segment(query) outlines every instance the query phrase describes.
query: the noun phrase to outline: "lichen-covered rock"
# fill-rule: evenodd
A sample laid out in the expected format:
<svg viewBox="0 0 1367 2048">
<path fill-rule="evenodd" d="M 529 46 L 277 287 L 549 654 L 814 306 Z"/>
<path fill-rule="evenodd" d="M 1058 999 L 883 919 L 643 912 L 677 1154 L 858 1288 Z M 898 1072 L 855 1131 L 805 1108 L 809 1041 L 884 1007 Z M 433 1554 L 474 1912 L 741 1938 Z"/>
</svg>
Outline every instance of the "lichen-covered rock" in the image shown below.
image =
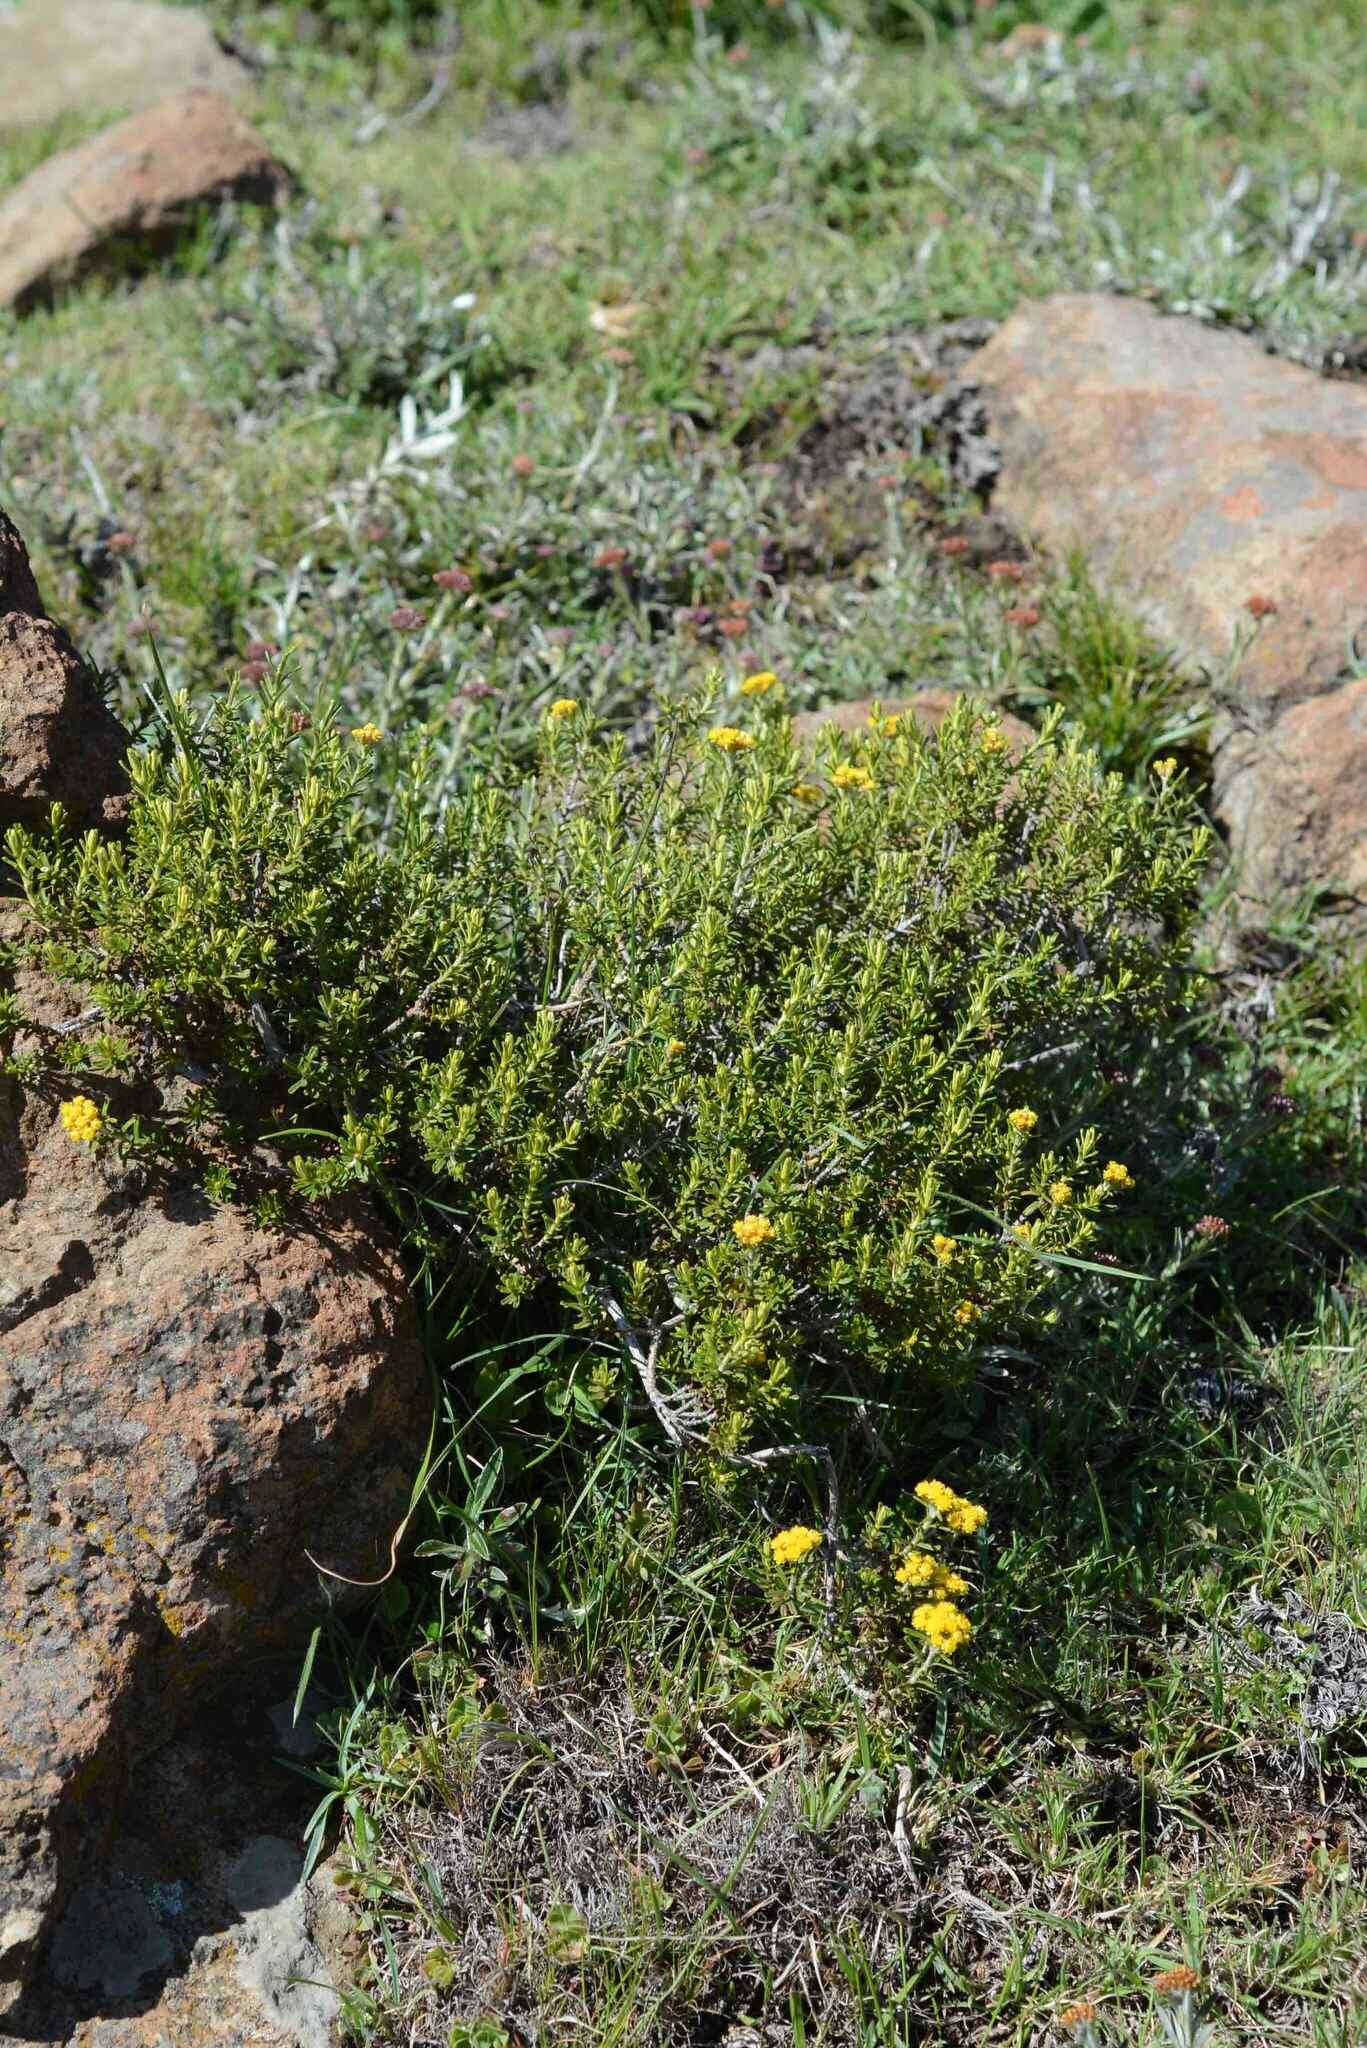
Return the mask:
<svg viewBox="0 0 1367 2048">
<path fill-rule="evenodd" d="M 1314 882 L 1332 907 L 1357 922 L 1367 904 L 1367 678 L 1359 678 L 1287 710 L 1261 735 L 1235 729 L 1224 739 L 1219 758 L 1221 812 L 1244 899 L 1251 906 L 1286 901 Z"/>
<path fill-rule="evenodd" d="M 210 1206 L 191 1181 L 147 1182 L 68 1138 L 52 1098 L 0 1074 L 0 1636 L 8 1652 L 0 1661 L 0 1974 L 21 1975 L 79 1865 L 111 1826 L 130 1765 L 242 1662 L 295 1647 L 321 1608 L 319 1565 L 344 1580 L 379 1577 L 406 1503 L 429 1404 L 418 1329 L 395 1249 L 372 1216 L 358 1208 L 296 1214 L 284 1230 L 261 1230 L 239 1209 Z M 52 1026 L 75 1015 L 74 998 L 21 974 L 24 1014 Z M 0 921 L 0 938 L 15 927 L 13 908 Z"/>
<path fill-rule="evenodd" d="M 54 288 L 108 262 L 121 262 L 172 245 L 208 205 L 232 198 L 273 204 L 289 189 L 289 175 L 247 123 L 216 93 L 193 91 L 144 110 L 87 141 L 46 159 L 0 202 L 0 303 L 21 311 L 43 300 Z"/>
<path fill-rule="evenodd" d="M 1269 355 L 1248 338 L 1161 313 L 1137 300 L 1071 293 L 1022 306 L 961 372 L 986 399 L 1002 462 L 993 504 L 1015 526 L 1058 555 L 1080 546 L 1096 576 L 1129 599 L 1162 637 L 1221 678 L 1237 637 L 1248 643 L 1228 689 L 1243 709 L 1267 716 L 1333 682 L 1346 668 L 1346 635 L 1367 620 L 1367 390 Z"/>
<path fill-rule="evenodd" d="M 1157 312 L 1141 302 L 1098 295 L 1063 295 L 1021 307 L 961 373 L 983 393 L 1002 460 L 993 507 L 1057 557 L 1078 546 L 1099 584 L 1125 600 L 1158 635 L 1208 674 L 1222 711 L 1215 735 L 1214 808 L 1229 832 L 1236 889 L 1252 911 L 1308 888 L 1327 888 L 1367 908 L 1367 733 L 1360 685 L 1349 680 L 1352 646 L 1367 634 L 1367 389 L 1270 356 L 1248 338 Z"/>
<path fill-rule="evenodd" d="M 0 10 L 0 129 L 46 123 L 66 113 L 88 114 L 92 110 L 126 113 L 195 87 L 235 95 L 250 86 L 250 73 L 218 44 L 209 19 L 197 10 L 160 4 L 160 0 L 18 0 Z"/>
<path fill-rule="evenodd" d="M 122 763 L 128 739 L 63 630 L 46 615 L 20 535 L 0 508 L 0 834 L 10 823 L 41 824 L 55 800 L 66 806 L 75 825 L 116 824 L 121 816 L 129 785 Z"/>
</svg>

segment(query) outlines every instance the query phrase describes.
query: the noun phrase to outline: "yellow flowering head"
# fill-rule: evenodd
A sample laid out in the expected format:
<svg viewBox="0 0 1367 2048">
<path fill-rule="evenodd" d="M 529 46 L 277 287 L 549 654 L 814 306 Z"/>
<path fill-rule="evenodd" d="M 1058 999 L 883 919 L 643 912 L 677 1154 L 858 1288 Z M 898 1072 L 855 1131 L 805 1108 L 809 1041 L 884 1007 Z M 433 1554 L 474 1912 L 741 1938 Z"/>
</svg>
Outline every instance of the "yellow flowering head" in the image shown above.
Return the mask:
<svg viewBox="0 0 1367 2048">
<path fill-rule="evenodd" d="M 952 1262 L 959 1248 L 957 1241 L 951 1236 L 941 1233 L 936 1233 L 931 1240 L 931 1246 L 936 1262 L 945 1267 Z"/>
<path fill-rule="evenodd" d="M 1007 750 L 1009 742 L 1005 733 L 998 726 L 989 726 L 983 733 L 980 740 L 981 750 L 992 755 L 999 754 Z"/>
<path fill-rule="evenodd" d="M 734 1236 L 741 1245 L 752 1248 L 772 1240 L 775 1235 L 774 1225 L 766 1216 L 751 1213 L 735 1221 L 732 1226 Z"/>
<path fill-rule="evenodd" d="M 722 752 L 731 753 L 751 750 L 757 744 L 752 736 L 733 726 L 722 726 L 712 730 L 709 734 L 709 742 Z"/>
<path fill-rule="evenodd" d="M 59 1118 L 68 1137 L 73 1142 L 93 1145 L 99 1138 L 103 1125 L 103 1117 L 99 1106 L 88 1096 L 78 1095 L 59 1105 Z"/>
<path fill-rule="evenodd" d="M 779 683 L 779 677 L 772 671 L 761 671 L 746 677 L 740 685 L 740 693 L 745 696 L 755 696 L 765 694 Z"/>
<path fill-rule="evenodd" d="M 868 719 L 868 725 L 883 737 L 894 737 L 902 722 L 902 714 L 877 715 L 870 713 Z"/>
<path fill-rule="evenodd" d="M 969 1590 L 969 1583 L 963 1576 L 949 1569 L 928 1553 L 918 1550 L 911 1550 L 895 1573 L 896 1583 L 913 1589 L 928 1588 L 941 1596 L 965 1595 Z"/>
<path fill-rule="evenodd" d="M 980 1305 L 970 1300 L 966 1299 L 959 1303 L 954 1313 L 954 1321 L 961 1326 L 970 1326 L 981 1318 L 983 1311 Z"/>
<path fill-rule="evenodd" d="M 867 768 L 854 763 L 839 763 L 832 772 L 831 780 L 838 789 L 868 791 L 876 786 L 875 779 Z"/>
<path fill-rule="evenodd" d="M 1024 1243 L 1031 1243 L 1036 1233 L 1036 1227 L 1033 1220 L 1027 1220 L 1011 1225 L 1011 1234 L 1018 1240 Z"/>
<path fill-rule="evenodd" d="M 951 1656 L 971 1639 L 973 1631 L 967 1616 L 948 1599 L 940 1599 L 917 1606 L 912 1615 L 912 1626 L 927 1637 L 941 1654 Z"/>
<path fill-rule="evenodd" d="M 915 1496 L 940 1516 L 951 1529 L 960 1534 L 971 1535 L 982 1527 L 988 1518 L 986 1509 L 965 1499 L 943 1482 L 936 1480 L 924 1480 L 915 1487 Z"/>
<path fill-rule="evenodd" d="M 916 1498 L 926 1505 L 942 1513 L 946 1512 L 958 1498 L 953 1489 L 944 1483 L 937 1480 L 922 1480 L 914 1489 Z"/>
<path fill-rule="evenodd" d="M 367 723 L 351 729 L 351 737 L 359 744 L 367 748 L 377 746 L 384 738 L 383 730 L 373 723 Z"/>
<path fill-rule="evenodd" d="M 682 1053 L 687 1048 L 684 1040 L 680 1038 L 672 1038 L 666 1044 L 665 1051 L 668 1056 L 674 1057 Z"/>
<path fill-rule="evenodd" d="M 1176 757 L 1165 757 L 1153 762 L 1153 772 L 1162 780 L 1167 782 L 1177 770 L 1178 764 Z"/>
<path fill-rule="evenodd" d="M 783 1565 L 797 1563 L 823 1542 L 822 1532 L 803 1525 L 794 1525 L 776 1533 L 770 1540 L 770 1550 L 776 1564 Z"/>
<path fill-rule="evenodd" d="M 794 798 L 807 804 L 818 804 L 824 801 L 825 792 L 820 785 L 805 782 L 795 785 L 791 793 Z"/>
<path fill-rule="evenodd" d="M 1007 1122 L 1015 1130 L 1023 1134 L 1030 1134 L 1038 1124 L 1038 1113 L 1028 1107 L 1018 1107 L 1008 1113 Z"/>
<path fill-rule="evenodd" d="M 1050 1200 L 1056 1205 L 1061 1207 L 1069 1205 L 1073 1199 L 1073 1190 L 1070 1182 L 1059 1180 L 1051 1184 L 1048 1190 Z"/>
<path fill-rule="evenodd" d="M 1136 1184 L 1127 1166 L 1120 1162 L 1112 1160 L 1103 1169 L 1102 1178 L 1105 1183 L 1121 1189 L 1133 1188 Z"/>
<path fill-rule="evenodd" d="M 547 711 L 548 719 L 557 723 L 575 715 L 579 709 L 578 699 L 563 697 L 552 702 Z"/>
</svg>

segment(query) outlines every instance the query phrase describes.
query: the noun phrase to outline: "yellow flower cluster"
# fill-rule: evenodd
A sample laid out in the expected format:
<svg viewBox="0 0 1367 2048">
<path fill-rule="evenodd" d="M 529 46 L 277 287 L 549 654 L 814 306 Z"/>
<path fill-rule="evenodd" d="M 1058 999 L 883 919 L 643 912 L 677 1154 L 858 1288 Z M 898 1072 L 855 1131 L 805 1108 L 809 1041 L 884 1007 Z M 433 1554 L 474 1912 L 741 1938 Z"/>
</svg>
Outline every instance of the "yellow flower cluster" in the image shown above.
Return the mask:
<svg viewBox="0 0 1367 2048">
<path fill-rule="evenodd" d="M 999 727 L 990 726 L 983 732 L 980 743 L 981 750 L 989 754 L 999 754 L 1008 748 L 1009 743 L 1006 735 Z"/>
<path fill-rule="evenodd" d="M 770 1540 L 770 1550 L 776 1564 L 784 1565 L 798 1562 L 823 1542 L 822 1532 L 803 1525 L 794 1525 L 776 1533 Z"/>
<path fill-rule="evenodd" d="M 849 763 L 839 763 L 832 772 L 831 779 L 836 787 L 842 790 L 855 789 L 866 792 L 871 790 L 876 786 L 875 779 L 868 769 L 860 765 Z"/>
<path fill-rule="evenodd" d="M 578 700 L 568 697 L 563 697 L 552 702 L 548 709 L 547 716 L 551 721 L 560 722 L 574 715 L 579 709 Z"/>
<path fill-rule="evenodd" d="M 894 1575 L 898 1584 L 914 1588 L 930 1588 L 940 1595 L 963 1595 L 969 1590 L 968 1581 L 924 1551 L 912 1550 Z"/>
<path fill-rule="evenodd" d="M 914 1488 L 916 1498 L 936 1511 L 950 1527 L 958 1533 L 971 1535 L 983 1526 L 988 1518 L 986 1509 L 965 1499 L 943 1482 L 936 1480 L 924 1480 Z"/>
<path fill-rule="evenodd" d="M 728 753 L 751 750 L 757 744 L 752 736 L 733 726 L 722 726 L 712 730 L 709 734 L 710 743 L 722 751 Z"/>
<path fill-rule="evenodd" d="M 893 737 L 899 729 L 902 721 L 902 714 L 893 714 L 877 717 L 870 713 L 868 721 L 869 725 L 874 728 L 884 737 Z"/>
<path fill-rule="evenodd" d="M 968 1617 L 947 1598 L 918 1605 L 912 1615 L 912 1626 L 927 1637 L 943 1655 L 951 1656 L 972 1638 L 973 1629 Z"/>
<path fill-rule="evenodd" d="M 684 1040 L 680 1038 L 672 1038 L 666 1044 L 665 1051 L 668 1056 L 674 1057 L 682 1053 L 687 1048 Z"/>
<path fill-rule="evenodd" d="M 1165 757 L 1153 762 L 1153 772 L 1163 780 L 1169 780 L 1179 766 L 1176 757 Z"/>
<path fill-rule="evenodd" d="M 763 1215 L 751 1213 L 735 1221 L 732 1226 L 734 1235 L 739 1243 L 747 1247 L 755 1247 L 773 1239 L 775 1231 L 772 1221 Z"/>
<path fill-rule="evenodd" d="M 824 792 L 819 785 L 804 782 L 794 786 L 792 793 L 794 798 L 806 803 L 821 803 L 824 799 Z"/>
<path fill-rule="evenodd" d="M 740 685 L 740 693 L 745 696 L 751 696 L 765 694 L 779 683 L 778 675 L 770 671 L 761 671 L 746 677 Z"/>
<path fill-rule="evenodd" d="M 372 747 L 379 744 L 384 738 L 383 729 L 372 723 L 367 723 L 351 729 L 351 737 L 364 747 Z"/>
<path fill-rule="evenodd" d="M 942 1266 L 947 1266 L 952 1262 L 959 1248 L 957 1241 L 951 1236 L 937 1232 L 931 1239 L 931 1247 L 936 1260 Z"/>
<path fill-rule="evenodd" d="M 981 1318 L 983 1311 L 982 1306 L 966 1298 L 959 1303 L 954 1313 L 954 1321 L 961 1326 L 970 1326 Z"/>
<path fill-rule="evenodd" d="M 1136 1184 L 1127 1166 L 1120 1162 L 1112 1160 L 1103 1169 L 1102 1178 L 1104 1182 L 1121 1189 L 1132 1189 Z"/>
<path fill-rule="evenodd" d="M 103 1117 L 99 1106 L 87 1096 L 78 1095 L 60 1105 L 59 1117 L 67 1136 L 75 1143 L 95 1144 L 100 1135 L 103 1124 Z"/>
<path fill-rule="evenodd" d="M 1068 1206 L 1073 1200 L 1073 1190 L 1070 1183 L 1061 1179 L 1051 1184 L 1048 1190 L 1050 1200 L 1057 1206 Z"/>
<path fill-rule="evenodd" d="M 1007 1122 L 1013 1129 L 1023 1134 L 1030 1134 L 1038 1124 L 1038 1112 L 1026 1107 L 1020 1107 L 1008 1112 Z"/>
</svg>

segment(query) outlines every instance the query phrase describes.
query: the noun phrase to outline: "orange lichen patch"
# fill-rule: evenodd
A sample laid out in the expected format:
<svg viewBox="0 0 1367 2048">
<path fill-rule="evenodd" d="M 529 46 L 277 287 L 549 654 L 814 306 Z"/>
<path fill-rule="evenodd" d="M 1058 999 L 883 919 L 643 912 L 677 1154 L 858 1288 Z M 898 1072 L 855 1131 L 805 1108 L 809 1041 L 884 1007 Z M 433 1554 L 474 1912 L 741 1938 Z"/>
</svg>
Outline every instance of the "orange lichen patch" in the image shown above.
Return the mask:
<svg viewBox="0 0 1367 2048">
<path fill-rule="evenodd" d="M 1219 508 L 1226 518 L 1238 522 L 1246 522 L 1258 520 L 1264 516 L 1266 509 L 1263 498 L 1252 484 L 1243 484 L 1219 501 Z"/>
</svg>

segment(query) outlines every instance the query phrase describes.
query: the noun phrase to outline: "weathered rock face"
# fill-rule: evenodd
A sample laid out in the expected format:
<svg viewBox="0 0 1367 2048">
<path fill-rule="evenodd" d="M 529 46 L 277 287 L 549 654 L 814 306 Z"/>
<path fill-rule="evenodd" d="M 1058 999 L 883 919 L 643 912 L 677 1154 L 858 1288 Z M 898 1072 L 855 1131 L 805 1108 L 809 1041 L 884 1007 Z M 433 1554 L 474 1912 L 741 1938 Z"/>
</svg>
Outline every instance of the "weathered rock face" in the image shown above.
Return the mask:
<svg viewBox="0 0 1367 2048">
<path fill-rule="evenodd" d="M 1227 734 L 1218 757 L 1220 807 L 1247 902 L 1260 905 L 1291 898 L 1311 884 L 1320 884 L 1349 906 L 1367 906 L 1367 678 L 1360 678 L 1285 711 L 1262 735 L 1234 729 Z"/>
<path fill-rule="evenodd" d="M 78 1867 L 115 1816 L 127 1770 L 140 1751 L 166 1739 L 189 1707 L 248 1658 L 289 1650 L 321 1608 L 317 1563 L 352 1580 L 378 1577 L 405 1504 L 429 1404 L 416 1321 L 395 1251 L 371 1217 L 358 1211 L 296 1216 L 286 1231 L 265 1233 L 235 1209 L 210 1207 L 190 1181 L 150 1185 L 69 1141 L 49 1097 L 0 1078 L 0 1518 L 0 1631 L 11 1652 L 0 1664 L 0 1949 L 22 1965 Z M 25 1015 L 54 1026 L 75 1015 L 75 999 L 25 977 L 19 989 Z"/>
<path fill-rule="evenodd" d="M 62 629 L 46 616 L 20 536 L 0 508 L 0 834 L 9 824 L 42 822 L 54 800 L 64 803 L 78 826 L 118 822 L 129 785 L 122 764 L 127 738 Z"/>
<path fill-rule="evenodd" d="M 0 203 L 0 303 L 22 310 L 42 300 L 56 287 L 101 266 L 116 265 L 172 244 L 207 206 L 231 198 L 274 204 L 288 191 L 289 175 L 245 122 L 218 93 L 190 92 L 133 115 L 85 143 L 46 159 Z"/>
<path fill-rule="evenodd" d="M 1126 599 L 1157 634 L 1210 673 L 1226 713 L 1216 738 L 1216 810 L 1229 829 L 1238 885 L 1251 903 L 1316 882 L 1359 895 L 1367 868 L 1367 746 L 1357 685 L 1343 686 L 1352 635 L 1367 627 L 1367 387 L 1321 380 L 1307 369 L 1267 355 L 1248 339 L 1161 314 L 1137 301 L 1066 294 L 1021 308 L 962 372 L 986 399 L 1003 461 L 993 504 L 1011 523 L 1057 555 L 1080 545 L 1098 582 Z"/>
<path fill-rule="evenodd" d="M 61 1089 L 20 1083 L 5 1065 L 10 1052 L 45 1047 L 79 1013 L 77 996 L 23 966 L 14 971 L 23 1024 L 12 1047 L 0 1039 L 0 1636 L 7 1653 L 0 1661 L 0 2004 L 29 1966 L 86 1855 L 100 1850 L 137 1757 L 167 1740 L 192 1706 L 250 1662 L 295 1649 L 321 1606 L 320 1565 L 334 1594 L 384 1572 L 430 1411 L 419 1333 L 395 1246 L 360 1205 L 296 1210 L 282 1230 L 260 1230 L 246 1211 L 209 1205 L 193 1178 L 143 1175 L 72 1142 L 57 1116 Z M 0 617 L 0 676 L 0 815 L 39 815 L 78 762 L 90 811 L 97 810 L 101 762 L 112 779 L 127 738 L 97 699 L 82 700 L 80 663 L 43 614 L 16 534 L 0 525 L 4 598 L 31 608 Z M 36 717 L 24 688 L 45 692 L 59 657 L 69 690 L 63 718 Z M 0 904 L 0 946 L 19 935 L 24 911 Z M 154 1116 L 167 1106 L 146 1092 L 110 1104 Z M 82 753 L 81 705 L 93 731 Z"/>
<path fill-rule="evenodd" d="M 0 129 L 47 122 L 67 112 L 83 113 L 93 109 L 127 114 L 176 93 L 198 88 L 233 95 L 248 86 L 250 74 L 218 45 L 206 17 L 194 10 L 155 4 L 155 0 L 20 0 L 15 8 L 0 13 Z"/>
</svg>

